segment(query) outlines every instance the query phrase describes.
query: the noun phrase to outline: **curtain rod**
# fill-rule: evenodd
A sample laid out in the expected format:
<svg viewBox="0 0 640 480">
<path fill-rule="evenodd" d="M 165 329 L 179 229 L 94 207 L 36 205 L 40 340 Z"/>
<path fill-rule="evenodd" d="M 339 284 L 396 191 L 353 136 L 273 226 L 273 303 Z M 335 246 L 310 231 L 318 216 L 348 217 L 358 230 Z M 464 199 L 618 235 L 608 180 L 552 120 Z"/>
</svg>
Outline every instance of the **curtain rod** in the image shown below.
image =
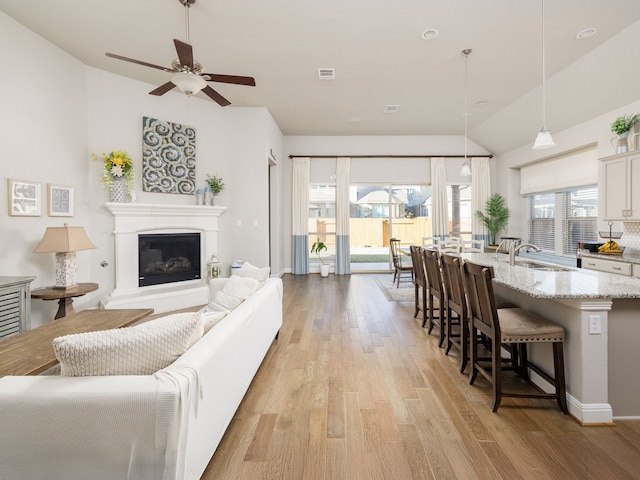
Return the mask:
<svg viewBox="0 0 640 480">
<path fill-rule="evenodd" d="M 447 158 L 465 158 L 465 155 L 289 155 L 289 159 L 296 158 L 301 158 L 305 157 L 310 158 L 335 158 L 339 157 L 360 158 L 430 158 L 434 157 Z M 467 158 L 471 158 L 475 157 L 480 158 L 493 158 L 492 153 L 487 155 L 467 155 Z"/>
</svg>

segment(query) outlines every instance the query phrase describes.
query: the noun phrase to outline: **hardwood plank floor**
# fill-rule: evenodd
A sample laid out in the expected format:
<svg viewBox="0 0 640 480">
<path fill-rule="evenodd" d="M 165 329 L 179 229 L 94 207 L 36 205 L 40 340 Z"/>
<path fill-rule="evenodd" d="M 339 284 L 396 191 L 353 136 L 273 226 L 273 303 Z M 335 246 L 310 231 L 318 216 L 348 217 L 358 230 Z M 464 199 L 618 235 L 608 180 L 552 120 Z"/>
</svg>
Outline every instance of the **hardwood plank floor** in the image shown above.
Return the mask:
<svg viewBox="0 0 640 480">
<path fill-rule="evenodd" d="M 624 421 L 610 427 L 584 427 L 560 413 L 555 403 L 547 400 L 505 398 L 497 414 L 490 413 L 490 386 L 482 377 L 469 387 L 467 374 L 460 374 L 458 352 L 452 350 L 448 357 L 437 345 L 437 327 L 430 336 L 421 326 L 422 318 L 413 319 L 413 303 L 391 302 L 382 294 L 371 274 L 322 277 L 316 275 L 284 277 L 284 323 L 278 339 L 273 344 L 202 478 L 206 480 L 264 480 L 506 479 L 590 479 L 607 480 L 640 479 L 640 421 Z"/>
</svg>

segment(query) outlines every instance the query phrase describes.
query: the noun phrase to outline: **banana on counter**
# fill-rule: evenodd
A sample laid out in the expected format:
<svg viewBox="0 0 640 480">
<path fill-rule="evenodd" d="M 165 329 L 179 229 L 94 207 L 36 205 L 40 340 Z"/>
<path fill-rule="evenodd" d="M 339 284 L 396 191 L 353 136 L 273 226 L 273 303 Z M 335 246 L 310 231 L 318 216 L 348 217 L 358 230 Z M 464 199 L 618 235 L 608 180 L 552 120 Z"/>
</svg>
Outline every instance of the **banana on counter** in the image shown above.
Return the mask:
<svg viewBox="0 0 640 480">
<path fill-rule="evenodd" d="M 623 252 L 620 248 L 618 243 L 612 240 L 609 240 L 609 241 L 605 243 L 598 248 L 599 253 L 617 254 L 621 254 Z"/>
</svg>

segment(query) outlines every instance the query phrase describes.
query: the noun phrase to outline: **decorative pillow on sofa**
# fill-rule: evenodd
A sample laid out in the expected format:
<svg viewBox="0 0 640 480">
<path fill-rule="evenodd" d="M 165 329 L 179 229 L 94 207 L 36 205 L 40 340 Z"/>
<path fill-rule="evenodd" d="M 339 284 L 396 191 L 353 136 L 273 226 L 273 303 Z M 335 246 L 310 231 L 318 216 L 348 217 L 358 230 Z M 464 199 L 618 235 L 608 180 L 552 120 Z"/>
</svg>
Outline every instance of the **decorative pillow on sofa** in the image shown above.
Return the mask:
<svg viewBox="0 0 640 480">
<path fill-rule="evenodd" d="M 75 334 L 54 338 L 53 343 L 54 350 L 61 366 L 61 375 L 72 376 L 115 375 L 149 375 L 171 364 L 187 350 L 192 332 L 202 323 L 199 315 L 192 315 L 183 321 L 177 321 L 172 315 L 131 327 L 109 330 Z"/>
<path fill-rule="evenodd" d="M 220 312 L 233 310 L 245 299 L 231 295 L 230 295 L 223 290 L 215 292 L 209 303 L 202 311 L 205 312 Z"/>
<path fill-rule="evenodd" d="M 246 262 L 235 272 L 235 276 L 246 277 L 254 278 L 255 279 L 262 284 L 269 278 L 270 267 L 266 267 L 260 268 L 253 265 L 248 262 Z"/>
<path fill-rule="evenodd" d="M 231 276 L 224 285 L 222 291 L 229 295 L 241 298 L 245 300 L 258 289 L 260 285 L 259 281 L 251 277 Z"/>
<path fill-rule="evenodd" d="M 196 325 L 192 331 L 187 348 L 188 349 L 193 345 L 203 336 L 204 332 L 204 320 L 201 316 L 199 312 L 186 312 L 182 313 L 178 313 L 172 314 L 162 317 L 158 319 L 171 319 L 175 322 L 189 322 L 194 316 L 197 320 Z"/>
<path fill-rule="evenodd" d="M 259 286 L 259 282 L 252 278 L 246 277 L 233 276 L 227 280 L 222 290 L 214 293 L 208 305 L 201 310 L 202 313 L 213 312 L 221 312 L 233 310 L 235 308 L 247 298 L 256 291 Z"/>
<path fill-rule="evenodd" d="M 216 312 L 211 311 L 209 312 L 201 311 L 201 317 L 203 318 L 204 322 L 203 321 L 204 330 L 203 334 L 205 334 L 218 323 L 226 317 L 231 311 L 225 310 L 224 311 Z"/>
</svg>

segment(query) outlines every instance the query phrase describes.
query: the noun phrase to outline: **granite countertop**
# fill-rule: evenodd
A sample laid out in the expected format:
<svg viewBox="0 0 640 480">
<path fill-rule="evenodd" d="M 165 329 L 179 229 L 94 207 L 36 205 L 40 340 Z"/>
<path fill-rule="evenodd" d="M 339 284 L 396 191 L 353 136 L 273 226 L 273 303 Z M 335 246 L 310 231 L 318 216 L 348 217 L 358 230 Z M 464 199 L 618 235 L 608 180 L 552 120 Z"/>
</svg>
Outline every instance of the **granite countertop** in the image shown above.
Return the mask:
<svg viewBox="0 0 640 480">
<path fill-rule="evenodd" d="M 640 263 L 640 255 L 637 251 L 632 253 L 628 252 L 623 252 L 623 254 L 619 255 L 593 253 L 583 250 L 582 257 L 597 258 L 622 262 L 629 263 Z"/>
<path fill-rule="evenodd" d="M 566 299 L 602 299 L 625 298 L 640 298 L 640 279 L 631 277 L 563 266 L 528 259 L 516 258 L 516 266 L 509 266 L 508 261 L 508 256 L 504 254 L 497 254 L 479 253 L 465 253 L 460 256 L 466 260 L 494 267 L 495 282 L 502 285 L 535 298 Z M 552 268 L 562 269 L 562 271 L 541 270 L 519 266 L 518 263 L 528 261 L 547 265 Z"/>
</svg>

